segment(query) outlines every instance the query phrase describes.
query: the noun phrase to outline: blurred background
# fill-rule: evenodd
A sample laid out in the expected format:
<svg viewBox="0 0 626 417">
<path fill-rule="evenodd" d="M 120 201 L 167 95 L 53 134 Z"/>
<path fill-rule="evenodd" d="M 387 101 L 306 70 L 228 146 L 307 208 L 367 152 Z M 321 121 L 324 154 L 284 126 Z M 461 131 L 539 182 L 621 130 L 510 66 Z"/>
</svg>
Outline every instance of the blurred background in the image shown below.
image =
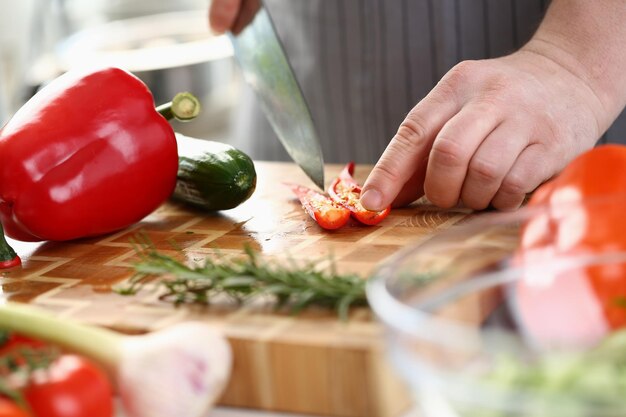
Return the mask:
<svg viewBox="0 0 626 417">
<path fill-rule="evenodd" d="M 144 81 L 152 91 L 157 104 L 169 101 L 177 91 L 190 91 L 197 95 L 203 103 L 203 115 L 189 124 L 177 123 L 174 127 L 176 131 L 191 136 L 227 142 L 233 122 L 232 111 L 238 100 L 241 82 L 227 37 L 214 37 L 208 28 L 207 15 L 209 0 L 0 0 L 3 12 L 0 16 L 0 124 L 4 124 L 12 114 L 40 88 L 54 78 L 71 68 L 89 64 L 106 64 L 122 67 L 132 72 Z"/>
</svg>

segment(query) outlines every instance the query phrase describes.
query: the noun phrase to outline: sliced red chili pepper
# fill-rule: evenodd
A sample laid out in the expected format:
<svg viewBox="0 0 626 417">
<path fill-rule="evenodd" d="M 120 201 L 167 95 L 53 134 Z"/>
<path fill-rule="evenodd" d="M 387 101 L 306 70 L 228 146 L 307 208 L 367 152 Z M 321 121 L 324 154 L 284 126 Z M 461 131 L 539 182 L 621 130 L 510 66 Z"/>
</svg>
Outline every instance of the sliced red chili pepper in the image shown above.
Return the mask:
<svg viewBox="0 0 626 417">
<path fill-rule="evenodd" d="M 350 215 L 350 211 L 335 202 L 325 195 L 307 187 L 295 184 L 286 183 L 298 198 L 306 212 L 323 228 L 329 230 L 337 229 L 345 225 L 349 219 Z"/>
<path fill-rule="evenodd" d="M 389 206 L 383 210 L 379 211 L 370 211 L 365 209 L 360 202 L 361 187 L 354 179 L 352 175 L 354 171 L 354 163 L 350 162 L 344 168 L 339 175 L 331 184 L 327 192 L 333 200 L 350 211 L 353 217 L 360 222 L 367 225 L 376 225 L 386 218 L 392 208 Z"/>
</svg>

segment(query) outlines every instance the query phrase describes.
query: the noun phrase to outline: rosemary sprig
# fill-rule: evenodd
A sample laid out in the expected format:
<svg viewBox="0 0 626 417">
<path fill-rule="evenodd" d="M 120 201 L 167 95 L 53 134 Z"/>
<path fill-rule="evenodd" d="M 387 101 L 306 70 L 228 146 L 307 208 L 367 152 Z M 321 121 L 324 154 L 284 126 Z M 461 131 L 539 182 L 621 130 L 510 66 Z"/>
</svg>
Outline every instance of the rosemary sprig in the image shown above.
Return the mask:
<svg viewBox="0 0 626 417">
<path fill-rule="evenodd" d="M 354 305 L 367 305 L 365 293 L 366 280 L 355 274 L 337 274 L 331 258 L 331 267 L 327 270 L 318 270 L 316 261 L 299 264 L 292 260 L 289 267 L 260 259 L 257 253 L 247 246 L 243 257 L 208 256 L 196 265 L 188 265 L 182 261 L 158 251 L 146 240 L 139 245 L 135 245 L 141 260 L 134 265 L 135 274 L 125 287 L 115 289 L 119 293 L 127 295 L 136 293 L 148 282 L 155 283 L 166 290 L 160 298 L 177 304 L 190 303 L 209 304 L 213 298 L 219 295 L 226 295 L 235 300 L 242 303 L 259 296 L 270 296 L 274 298 L 277 308 L 288 308 L 294 315 L 310 305 L 336 308 L 340 318 L 345 320 L 348 316 L 349 308 Z"/>
</svg>

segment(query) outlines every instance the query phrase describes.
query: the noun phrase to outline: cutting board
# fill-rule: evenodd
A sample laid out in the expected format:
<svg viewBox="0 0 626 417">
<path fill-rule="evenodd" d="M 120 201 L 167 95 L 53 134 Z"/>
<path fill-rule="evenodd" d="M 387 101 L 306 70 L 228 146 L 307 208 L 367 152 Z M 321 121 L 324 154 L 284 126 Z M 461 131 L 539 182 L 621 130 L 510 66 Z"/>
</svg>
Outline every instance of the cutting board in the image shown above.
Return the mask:
<svg viewBox="0 0 626 417">
<path fill-rule="evenodd" d="M 195 306 L 176 307 L 158 298 L 159 293 L 148 288 L 134 296 L 122 296 L 111 291 L 111 287 L 122 283 L 132 275 L 131 265 L 137 258 L 131 241 L 140 232 L 145 233 L 159 250 L 174 254 L 178 248 L 193 260 L 211 253 L 240 254 L 245 244 L 280 262 L 317 259 L 328 263 L 331 255 L 339 272 L 355 272 L 368 277 L 379 263 L 406 246 L 428 239 L 438 232 L 465 220 L 472 215 L 466 209 L 440 210 L 423 201 L 408 208 L 395 210 L 380 225 L 369 227 L 353 224 L 333 232 L 324 231 L 313 222 L 281 182 L 287 180 L 305 185 L 312 184 L 294 164 L 257 162 L 258 186 L 252 198 L 236 209 L 213 214 L 196 211 L 169 202 L 137 225 L 112 235 L 66 243 L 29 244 L 10 241 L 23 258 L 23 267 L 0 274 L 1 297 L 37 305 L 60 317 L 111 328 L 128 333 L 143 333 L 187 320 L 202 320 L 215 324 L 225 332 L 234 350 L 235 364 L 230 384 L 219 402 L 223 405 L 330 416 L 361 417 L 394 417 L 405 411 L 409 403 L 407 390 L 392 371 L 385 358 L 383 329 L 367 308 L 354 309 L 348 322 L 339 321 L 334 311 L 310 309 L 297 316 L 284 312 L 276 312 L 264 302 L 243 306 L 219 303 L 209 307 Z M 371 167 L 356 166 L 356 179 L 363 181 Z M 341 166 L 327 166 L 326 178 L 331 179 L 340 171 Z"/>
</svg>

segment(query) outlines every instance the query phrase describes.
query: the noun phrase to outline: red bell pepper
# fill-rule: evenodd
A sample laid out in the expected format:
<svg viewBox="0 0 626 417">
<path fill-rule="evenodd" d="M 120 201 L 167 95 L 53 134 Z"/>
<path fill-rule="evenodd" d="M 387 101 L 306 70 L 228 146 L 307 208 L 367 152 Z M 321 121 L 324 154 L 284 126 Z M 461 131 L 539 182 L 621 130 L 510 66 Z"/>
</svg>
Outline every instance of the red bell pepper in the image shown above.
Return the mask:
<svg viewBox="0 0 626 417">
<path fill-rule="evenodd" d="M 140 220 L 161 205 L 171 194 L 175 186 L 178 162 L 175 134 L 165 117 L 155 110 L 152 95 L 144 83 L 128 72 L 114 67 L 95 70 L 68 72 L 50 83 L 27 102 L 0 131 L 0 219 L 9 237 L 25 241 L 53 240 L 62 241 L 105 234 L 122 229 Z"/>
<path fill-rule="evenodd" d="M 345 225 L 349 219 L 351 213 L 347 209 L 336 203 L 328 197 L 316 191 L 304 186 L 286 183 L 298 198 L 306 212 L 323 228 L 329 230 L 337 229 Z"/>
<path fill-rule="evenodd" d="M 353 217 L 360 222 L 367 225 L 376 225 L 386 218 L 392 208 L 389 206 L 383 210 L 377 212 L 366 210 L 360 203 L 361 186 L 353 179 L 354 163 L 350 162 L 344 168 L 339 175 L 331 184 L 327 192 L 333 200 L 350 211 Z"/>
</svg>

